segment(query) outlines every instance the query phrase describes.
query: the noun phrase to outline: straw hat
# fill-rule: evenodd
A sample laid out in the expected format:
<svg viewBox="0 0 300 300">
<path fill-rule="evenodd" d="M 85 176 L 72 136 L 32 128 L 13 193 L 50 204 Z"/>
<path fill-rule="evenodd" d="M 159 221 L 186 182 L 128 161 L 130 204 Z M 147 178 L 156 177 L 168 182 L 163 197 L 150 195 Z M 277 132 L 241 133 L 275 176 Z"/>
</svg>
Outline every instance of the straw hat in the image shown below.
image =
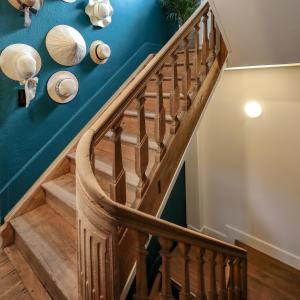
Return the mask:
<svg viewBox="0 0 300 300">
<path fill-rule="evenodd" d="M 61 104 L 67 103 L 74 99 L 76 96 L 78 92 L 79 86 L 77 78 L 71 73 L 67 71 L 61 71 L 52 75 L 48 81 L 47 87 L 48 93 L 51 99 L 58 103 L 63 103 Z"/>
<path fill-rule="evenodd" d="M 35 10 L 36 11 L 40 10 L 43 5 L 44 1 L 45 0 L 8 0 L 9 3 L 17 9 L 20 10 L 24 7 L 21 6 L 28 6 Z"/>
<path fill-rule="evenodd" d="M 75 29 L 69 26 L 65 25 L 58 25 L 51 29 L 48 33 L 46 39 L 46 47 L 48 51 L 50 56 L 58 63 L 65 66 L 71 66 L 79 64 L 84 58 L 86 54 L 86 44 L 84 39 L 80 33 Z"/>
<path fill-rule="evenodd" d="M 0 59 L 0 65 L 3 72 L 6 76 L 13 80 L 21 82 L 25 81 L 37 75 L 41 68 L 42 63 L 41 58 L 39 54 L 35 49 L 28 45 L 24 44 L 13 44 L 4 49 L 1 54 Z"/>
<path fill-rule="evenodd" d="M 4 49 L 0 57 L 0 65 L 3 72 L 7 77 L 13 80 L 19 81 L 20 85 L 24 85 L 26 100 L 26 107 L 28 107 L 31 101 L 35 96 L 38 83 L 39 79 L 35 76 L 39 73 L 42 64 L 40 56 L 38 52 L 33 48 L 25 44 L 13 44 Z"/>
<path fill-rule="evenodd" d="M 93 42 L 90 48 L 90 55 L 92 60 L 97 64 L 105 64 L 109 58 L 111 54 L 111 50 L 109 46 L 101 41 L 98 40 Z"/>
<path fill-rule="evenodd" d="M 102 27 L 104 27 L 108 26 L 111 22 L 111 18 L 113 13 L 113 9 L 111 5 L 109 0 L 89 0 L 89 4 L 86 7 L 85 11 L 86 13 L 90 18 L 91 23 L 95 26 Z"/>
</svg>

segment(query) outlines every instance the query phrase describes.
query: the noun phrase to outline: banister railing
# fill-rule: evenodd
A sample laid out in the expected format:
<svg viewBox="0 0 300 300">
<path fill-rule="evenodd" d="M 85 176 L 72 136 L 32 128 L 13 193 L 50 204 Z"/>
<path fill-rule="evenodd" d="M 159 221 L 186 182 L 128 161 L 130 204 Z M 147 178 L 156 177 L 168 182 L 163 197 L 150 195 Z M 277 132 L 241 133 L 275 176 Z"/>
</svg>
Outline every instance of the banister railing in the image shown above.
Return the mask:
<svg viewBox="0 0 300 300">
<path fill-rule="evenodd" d="M 76 172 L 78 235 L 78 275 L 80 299 L 120 299 L 127 280 L 134 267 L 136 271 L 136 290 L 135 299 L 149 299 L 149 289 L 147 285 L 146 259 L 147 253 L 146 244 L 150 236 L 158 237 L 162 262 L 161 299 L 173 299 L 171 287 L 172 270 L 171 266 L 172 250 L 175 244 L 179 247 L 184 264 L 184 276 L 180 294 L 182 299 L 188 299 L 192 293 L 197 299 L 214 299 L 218 295 L 219 299 L 247 299 L 247 261 L 246 252 L 242 249 L 162 220 L 151 215 L 162 201 L 176 169 L 219 74 L 225 59 L 227 51 L 207 2 L 198 9 L 165 46 L 107 108 L 81 139 L 78 145 L 76 157 Z M 127 109 L 132 106 L 136 109 L 137 124 L 134 150 L 135 154 L 135 170 L 138 180 L 136 195 L 138 210 L 126 206 L 126 174 L 124 170 L 122 153 L 122 119 Z M 95 150 L 101 141 L 109 136 L 112 155 L 112 178 L 109 191 L 103 189 L 95 173 Z M 149 165 L 149 139 L 146 128 L 147 84 L 155 78 L 157 93 L 154 112 L 154 124 L 155 160 L 151 172 L 147 172 Z M 171 78 L 168 107 L 164 101 L 164 76 L 166 68 L 170 68 Z M 196 266 L 197 286 L 192 290 L 190 276 L 191 259 Z M 170 116 L 170 132 L 166 132 L 166 112 L 168 108 Z"/>
</svg>

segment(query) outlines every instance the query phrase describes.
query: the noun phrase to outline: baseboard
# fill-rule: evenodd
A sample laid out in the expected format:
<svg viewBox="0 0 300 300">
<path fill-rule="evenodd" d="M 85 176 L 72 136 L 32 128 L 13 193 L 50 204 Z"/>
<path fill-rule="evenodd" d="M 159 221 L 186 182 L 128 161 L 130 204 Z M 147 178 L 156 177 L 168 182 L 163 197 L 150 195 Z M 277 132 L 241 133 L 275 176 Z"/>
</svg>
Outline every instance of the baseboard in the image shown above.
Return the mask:
<svg viewBox="0 0 300 300">
<path fill-rule="evenodd" d="M 202 233 L 209 236 L 223 241 L 228 242 L 228 236 L 224 233 L 214 229 L 210 227 L 205 225 L 200 228 L 200 229 L 195 227 L 191 225 L 188 225 L 188 228 L 194 231 L 196 231 L 200 233 Z"/>
<path fill-rule="evenodd" d="M 61 152 L 84 126 L 116 91 L 119 87 L 142 62 L 149 54 L 157 52 L 161 47 L 161 45 L 146 43 L 141 46 L 113 76 L 89 99 L 86 102 L 78 112 L 69 120 L 65 124 L 29 161 L 4 185 L 0 191 L 0 221 L 2 222 L 4 217 L 8 212 L 19 200 L 32 185 L 42 174 Z M 97 110 L 95 107 L 95 103 L 98 105 Z"/>
<path fill-rule="evenodd" d="M 266 254 L 299 270 L 300 270 L 300 257 L 283 249 L 276 246 L 256 237 L 245 232 L 232 226 L 227 224 L 226 229 L 228 233 L 228 237 L 233 241 L 238 240 Z"/>
</svg>

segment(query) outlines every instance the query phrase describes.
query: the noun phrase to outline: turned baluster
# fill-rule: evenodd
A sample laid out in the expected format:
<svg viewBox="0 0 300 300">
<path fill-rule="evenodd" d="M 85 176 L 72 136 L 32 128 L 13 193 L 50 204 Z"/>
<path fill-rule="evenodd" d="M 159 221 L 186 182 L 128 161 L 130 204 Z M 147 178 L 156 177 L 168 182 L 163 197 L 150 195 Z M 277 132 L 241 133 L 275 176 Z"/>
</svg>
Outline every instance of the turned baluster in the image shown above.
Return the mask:
<svg viewBox="0 0 300 300">
<path fill-rule="evenodd" d="M 234 272 L 233 268 L 234 262 L 234 258 L 232 257 L 230 257 L 228 262 L 229 268 L 229 275 L 228 292 L 228 300 L 233 300 L 234 298 Z"/>
<path fill-rule="evenodd" d="M 190 280 L 189 261 L 189 256 L 190 246 L 186 244 L 182 243 L 180 243 L 179 246 L 180 252 L 184 262 L 183 265 L 183 269 L 184 279 L 182 283 L 182 287 L 180 293 L 180 300 L 189 300 L 190 298 Z"/>
<path fill-rule="evenodd" d="M 226 276 L 225 278 L 226 270 L 226 257 L 225 255 L 221 253 L 219 256 L 218 271 L 219 288 L 218 289 L 218 300 L 223 300 L 227 299 L 226 282 Z"/>
<path fill-rule="evenodd" d="M 158 71 L 156 75 L 157 80 L 158 98 L 156 109 L 155 120 L 155 125 L 154 129 L 155 133 L 155 140 L 157 144 L 158 147 L 156 151 L 156 161 L 159 162 L 161 161 L 163 157 L 166 152 L 166 148 L 164 144 L 164 140 L 166 129 L 165 111 L 163 101 L 163 75 L 161 71 Z"/>
<path fill-rule="evenodd" d="M 202 43 L 201 62 L 201 71 L 200 76 L 201 84 L 203 83 L 205 79 L 208 72 L 207 60 L 209 43 L 208 40 L 208 33 L 207 22 L 208 18 L 207 14 L 205 14 L 202 19 L 203 25 L 203 39 Z"/>
<path fill-rule="evenodd" d="M 187 111 L 190 106 L 191 102 L 190 96 L 189 94 L 191 86 L 191 71 L 189 59 L 189 38 L 188 36 L 184 38 L 184 65 L 183 84 L 183 97 L 184 97 L 182 101 L 182 111 Z"/>
<path fill-rule="evenodd" d="M 195 48 L 194 63 L 196 82 L 196 89 L 197 91 L 200 89 L 201 85 L 200 76 L 199 78 L 200 73 L 201 55 L 200 44 L 199 35 L 200 29 L 200 25 L 201 24 L 197 23 L 194 28 L 194 36 Z"/>
<path fill-rule="evenodd" d="M 200 248 L 196 248 L 198 249 L 194 252 L 196 256 L 194 258 L 196 265 L 196 271 L 197 269 L 196 276 L 196 282 L 197 282 L 195 299 L 198 300 L 206 300 L 205 287 L 205 279 L 204 281 L 205 275 L 204 270 L 205 258 L 204 260 L 205 253 L 205 249 Z"/>
<path fill-rule="evenodd" d="M 139 181 L 136 192 L 136 195 L 138 199 L 142 198 L 147 187 L 148 187 L 149 181 L 146 175 L 146 171 L 149 161 L 148 137 L 146 133 L 145 114 L 145 110 L 144 106 L 145 100 L 145 93 L 146 87 L 137 95 L 136 101 L 137 105 L 136 104 L 137 114 L 137 143 L 135 147 L 135 167 L 136 173 L 139 177 Z"/>
<path fill-rule="evenodd" d="M 212 12 L 212 10 L 210 14 L 211 16 L 210 21 L 211 19 L 210 31 L 209 44 L 210 48 L 208 57 L 207 62 L 208 62 L 208 66 L 210 69 L 216 57 L 216 36 L 215 23 L 214 16 Z"/>
<path fill-rule="evenodd" d="M 240 258 L 236 258 L 234 262 L 233 269 L 234 275 L 233 273 L 234 279 L 234 299 L 242 299 L 241 281 L 241 263 Z"/>
<path fill-rule="evenodd" d="M 210 269 L 209 273 L 210 278 L 209 279 L 209 288 L 207 300 L 215 300 L 217 297 L 216 289 L 217 291 L 216 284 L 216 261 L 217 253 L 214 251 L 212 251 L 211 255 L 211 259 L 209 262 L 209 269 Z"/>
<path fill-rule="evenodd" d="M 161 266 L 162 274 L 162 280 L 161 295 L 161 299 L 166 300 L 174 300 L 174 298 L 172 294 L 171 275 L 171 255 L 170 250 L 172 246 L 173 242 L 169 240 L 164 238 L 159 238 L 159 243 L 161 247 L 160 253 L 162 260 L 162 268 Z"/>
<path fill-rule="evenodd" d="M 248 274 L 247 273 L 247 258 L 244 258 L 242 261 L 242 296 L 244 300 L 247 299 L 247 278 Z"/>
<path fill-rule="evenodd" d="M 117 202 L 122 204 L 126 204 L 126 175 L 123 166 L 122 154 L 121 143 L 121 137 L 122 129 L 120 125 L 123 115 L 120 115 L 114 123 L 111 129 L 112 134 L 110 138 L 112 142 L 112 154 L 113 158 L 112 163 L 112 181 L 110 184 L 110 195 L 111 199 Z"/>
<path fill-rule="evenodd" d="M 179 88 L 178 79 L 177 61 L 178 57 L 175 50 L 171 57 L 172 59 L 172 90 L 170 100 L 170 114 L 172 119 L 170 133 L 174 135 L 177 131 L 179 125 L 178 112 L 179 108 L 180 92 Z"/>
<path fill-rule="evenodd" d="M 136 292 L 134 296 L 134 300 L 147 300 L 148 298 L 147 272 L 146 267 L 146 259 L 148 252 L 148 251 L 145 247 L 148 238 L 147 234 L 136 231 L 136 240 L 137 246 L 136 251 L 137 255 L 136 266 Z"/>
</svg>

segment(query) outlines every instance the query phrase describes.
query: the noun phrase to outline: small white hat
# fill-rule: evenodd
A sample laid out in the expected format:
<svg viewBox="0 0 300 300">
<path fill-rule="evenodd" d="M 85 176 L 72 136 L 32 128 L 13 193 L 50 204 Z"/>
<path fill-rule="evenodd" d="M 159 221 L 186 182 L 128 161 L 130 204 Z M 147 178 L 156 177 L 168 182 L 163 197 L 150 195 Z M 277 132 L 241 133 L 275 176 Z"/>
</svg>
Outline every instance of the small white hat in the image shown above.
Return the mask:
<svg viewBox="0 0 300 300">
<path fill-rule="evenodd" d="M 0 59 L 0 65 L 3 72 L 6 76 L 13 80 L 17 81 L 22 82 L 31 78 L 38 74 L 41 68 L 42 63 L 41 58 L 39 54 L 35 49 L 28 45 L 24 44 L 13 44 L 4 49 L 1 54 Z"/>
<path fill-rule="evenodd" d="M 45 0 L 8 0 L 9 3 L 17 9 L 19 10 L 22 9 L 22 4 L 24 4 L 24 5 L 33 3 L 33 4 L 32 8 L 37 11 L 40 10 L 43 5 L 44 1 Z"/>
<path fill-rule="evenodd" d="M 75 98 L 78 92 L 79 86 L 78 81 L 74 74 L 70 72 L 66 71 L 60 71 L 52 75 L 48 81 L 47 87 L 48 93 L 51 99 L 58 103 L 64 104 L 69 102 Z"/>
<path fill-rule="evenodd" d="M 65 25 L 58 25 L 51 29 L 48 33 L 46 39 L 46 47 L 49 53 L 53 60 L 62 65 L 67 66 L 71 66 L 79 64 L 84 58 L 86 54 L 86 44 L 84 39 L 80 33 L 75 29 L 69 26 Z"/>
<path fill-rule="evenodd" d="M 86 13 L 90 18 L 91 23 L 95 26 L 102 27 L 104 27 L 108 26 L 111 22 L 111 18 L 113 13 L 113 9 L 111 5 L 109 0 L 89 0 L 89 4 L 86 7 L 85 11 Z"/>
<path fill-rule="evenodd" d="M 99 40 L 93 42 L 90 48 L 90 55 L 92 60 L 97 64 L 105 64 L 109 58 L 111 54 L 111 50 L 109 46 L 101 41 Z"/>
</svg>

